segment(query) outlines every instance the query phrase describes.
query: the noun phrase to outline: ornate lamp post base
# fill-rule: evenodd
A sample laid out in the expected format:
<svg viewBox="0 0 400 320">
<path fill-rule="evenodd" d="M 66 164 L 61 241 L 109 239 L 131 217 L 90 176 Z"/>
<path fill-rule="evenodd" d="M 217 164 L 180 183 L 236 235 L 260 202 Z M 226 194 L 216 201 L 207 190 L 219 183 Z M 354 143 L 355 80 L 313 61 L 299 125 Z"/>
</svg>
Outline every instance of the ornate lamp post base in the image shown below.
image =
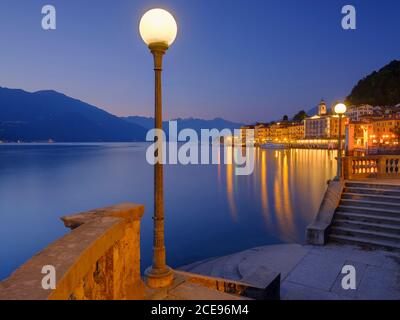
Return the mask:
<svg viewBox="0 0 400 320">
<path fill-rule="evenodd" d="M 171 285 L 174 279 L 174 273 L 172 269 L 168 267 L 167 266 L 165 270 L 160 270 L 154 269 L 150 267 L 145 271 L 146 283 L 149 287 L 154 289 L 163 288 L 167 287 Z"/>
</svg>

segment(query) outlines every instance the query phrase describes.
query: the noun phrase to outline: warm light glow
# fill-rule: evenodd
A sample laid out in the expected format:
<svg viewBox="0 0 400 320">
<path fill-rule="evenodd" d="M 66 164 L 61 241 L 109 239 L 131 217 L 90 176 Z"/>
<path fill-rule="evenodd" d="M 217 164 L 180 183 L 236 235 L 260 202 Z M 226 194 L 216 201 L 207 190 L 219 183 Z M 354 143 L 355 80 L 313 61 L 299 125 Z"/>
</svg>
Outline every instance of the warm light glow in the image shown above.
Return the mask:
<svg viewBox="0 0 400 320">
<path fill-rule="evenodd" d="M 140 22 L 140 26 L 139 27 L 141 36 L 145 43 L 148 45 L 159 43 L 165 44 L 169 46 L 173 43 L 176 38 L 177 34 L 177 24 L 174 18 L 170 13 L 165 10 L 159 8 L 150 10 L 144 14 Z"/>
<path fill-rule="evenodd" d="M 344 114 L 347 110 L 347 108 L 345 104 L 341 103 L 340 103 L 336 105 L 334 109 L 337 114 Z"/>
</svg>

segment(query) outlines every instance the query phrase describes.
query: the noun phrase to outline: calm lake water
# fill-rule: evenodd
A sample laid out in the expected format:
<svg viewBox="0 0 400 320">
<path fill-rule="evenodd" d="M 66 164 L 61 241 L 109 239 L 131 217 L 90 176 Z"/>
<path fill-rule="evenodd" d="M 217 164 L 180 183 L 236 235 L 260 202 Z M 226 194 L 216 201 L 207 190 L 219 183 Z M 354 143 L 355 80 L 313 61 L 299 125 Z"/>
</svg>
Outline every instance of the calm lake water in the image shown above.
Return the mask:
<svg viewBox="0 0 400 320">
<path fill-rule="evenodd" d="M 256 149 L 256 166 L 253 176 L 236 176 L 232 165 L 183 166 L 175 165 L 165 167 L 165 194 L 166 240 L 168 263 L 173 267 L 215 256 L 224 255 L 260 245 L 283 243 L 304 242 L 306 227 L 316 214 L 326 187 L 326 182 L 336 174 L 335 152 L 318 150 L 262 150 Z M 153 169 L 145 160 L 146 143 L 126 144 L 16 145 L 0 145 L 0 279 L 7 277 L 12 271 L 50 243 L 67 232 L 59 218 L 61 216 L 129 201 L 146 205 L 146 211 L 142 223 L 142 269 L 151 264 L 152 242 Z"/>
</svg>

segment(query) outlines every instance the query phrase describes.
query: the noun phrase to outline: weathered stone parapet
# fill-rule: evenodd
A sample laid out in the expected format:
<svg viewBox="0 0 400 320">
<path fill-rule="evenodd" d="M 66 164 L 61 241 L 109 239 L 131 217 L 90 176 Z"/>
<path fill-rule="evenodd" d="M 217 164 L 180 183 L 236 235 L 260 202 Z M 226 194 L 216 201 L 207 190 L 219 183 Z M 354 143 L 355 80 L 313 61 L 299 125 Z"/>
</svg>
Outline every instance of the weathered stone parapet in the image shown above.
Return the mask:
<svg viewBox="0 0 400 320">
<path fill-rule="evenodd" d="M 57 300 L 76 299 L 80 300 L 89 299 L 97 300 L 126 299 L 140 299 L 144 297 L 145 291 L 140 272 L 140 221 L 144 211 L 144 206 L 127 203 L 115 206 L 82 213 L 62 218 L 66 226 L 72 228 L 71 232 L 47 247 L 18 269 L 7 279 L 0 284 L 0 300 Z M 54 266 L 56 273 L 56 290 L 45 290 L 42 286 L 43 277 L 42 268 L 49 265 Z"/>
<path fill-rule="evenodd" d="M 314 221 L 307 227 L 306 234 L 307 243 L 315 245 L 325 245 L 327 241 L 328 229 L 332 222 L 333 217 L 338 206 L 340 202 L 342 193 L 344 188 L 344 181 L 329 181 L 327 190 L 322 201 L 320 208 L 316 217 Z"/>
</svg>

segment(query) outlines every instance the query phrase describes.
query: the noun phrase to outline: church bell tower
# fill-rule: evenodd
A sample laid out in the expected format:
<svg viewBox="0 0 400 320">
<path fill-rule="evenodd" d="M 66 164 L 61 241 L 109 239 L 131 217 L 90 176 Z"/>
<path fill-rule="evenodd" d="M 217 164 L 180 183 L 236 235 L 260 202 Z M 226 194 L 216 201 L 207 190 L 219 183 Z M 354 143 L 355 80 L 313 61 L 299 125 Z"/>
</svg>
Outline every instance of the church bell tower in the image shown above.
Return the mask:
<svg viewBox="0 0 400 320">
<path fill-rule="evenodd" d="M 327 113 L 327 108 L 326 103 L 322 98 L 321 101 L 318 106 L 318 114 L 319 116 L 326 115 Z"/>
</svg>

